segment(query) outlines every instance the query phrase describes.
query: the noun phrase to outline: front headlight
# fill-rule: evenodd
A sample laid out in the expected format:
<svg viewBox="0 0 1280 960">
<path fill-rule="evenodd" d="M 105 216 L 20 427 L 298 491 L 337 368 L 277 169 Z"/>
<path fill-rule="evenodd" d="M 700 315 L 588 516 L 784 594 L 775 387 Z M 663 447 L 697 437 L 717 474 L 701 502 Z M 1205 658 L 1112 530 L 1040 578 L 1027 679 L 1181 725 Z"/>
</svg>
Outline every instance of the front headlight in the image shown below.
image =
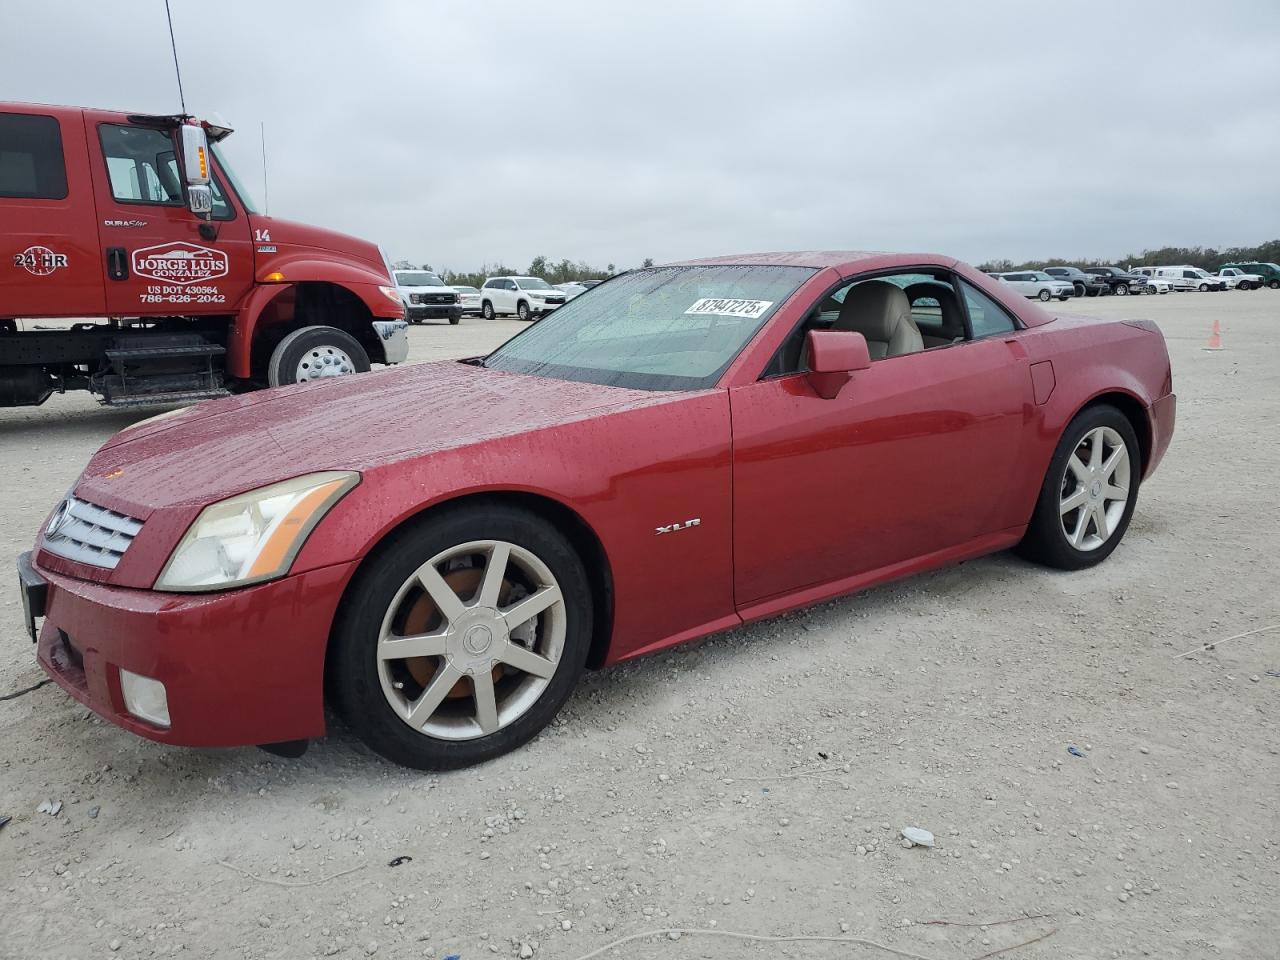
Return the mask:
<svg viewBox="0 0 1280 960">
<path fill-rule="evenodd" d="M 400 304 L 404 302 L 399 290 L 393 286 L 379 286 L 378 288 L 388 299 Z"/>
<path fill-rule="evenodd" d="M 312 474 L 257 489 L 204 507 L 174 551 L 155 585 L 155 589 L 186 592 L 213 591 L 255 583 L 284 576 L 316 524 L 360 479 L 359 473 L 334 471 Z"/>
</svg>

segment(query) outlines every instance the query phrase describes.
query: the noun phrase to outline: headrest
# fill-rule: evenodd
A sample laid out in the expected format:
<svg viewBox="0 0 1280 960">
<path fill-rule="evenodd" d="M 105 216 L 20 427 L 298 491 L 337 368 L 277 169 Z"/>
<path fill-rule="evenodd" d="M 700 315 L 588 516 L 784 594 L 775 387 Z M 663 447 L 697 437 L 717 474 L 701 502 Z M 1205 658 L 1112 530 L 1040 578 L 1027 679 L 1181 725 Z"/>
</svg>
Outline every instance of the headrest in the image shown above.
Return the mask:
<svg viewBox="0 0 1280 960">
<path fill-rule="evenodd" d="M 860 332 L 869 341 L 889 342 L 901 321 L 910 319 L 910 303 L 904 291 L 894 284 L 881 280 L 869 280 L 852 286 L 845 298 L 835 328 Z"/>
</svg>

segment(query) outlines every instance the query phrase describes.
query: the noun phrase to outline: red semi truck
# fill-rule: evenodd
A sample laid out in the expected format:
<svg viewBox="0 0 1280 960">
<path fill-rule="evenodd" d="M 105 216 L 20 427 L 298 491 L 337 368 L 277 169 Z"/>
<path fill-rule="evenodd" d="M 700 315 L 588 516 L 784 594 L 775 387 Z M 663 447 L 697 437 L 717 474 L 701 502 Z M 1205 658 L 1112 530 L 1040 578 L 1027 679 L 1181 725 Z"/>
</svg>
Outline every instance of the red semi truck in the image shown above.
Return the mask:
<svg viewBox="0 0 1280 960">
<path fill-rule="evenodd" d="M 395 364 L 406 359 L 408 343 L 403 304 L 381 250 L 372 243 L 327 230 L 261 215 L 216 147 L 232 130 L 187 116 L 156 116 L 29 104 L 0 103 L 0 406 L 39 405 L 54 392 L 86 388 L 114 406 L 186 402 L 264 386 L 275 386 L 368 370 L 371 363 Z"/>
</svg>

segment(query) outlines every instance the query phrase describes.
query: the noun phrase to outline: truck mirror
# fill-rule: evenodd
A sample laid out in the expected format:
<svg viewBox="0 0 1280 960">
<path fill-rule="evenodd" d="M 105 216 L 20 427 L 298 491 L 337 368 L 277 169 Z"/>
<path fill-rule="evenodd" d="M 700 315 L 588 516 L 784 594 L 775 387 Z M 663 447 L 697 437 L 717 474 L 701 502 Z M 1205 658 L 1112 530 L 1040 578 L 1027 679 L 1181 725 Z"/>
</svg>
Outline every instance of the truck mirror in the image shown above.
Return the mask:
<svg viewBox="0 0 1280 960">
<path fill-rule="evenodd" d="M 209 148 L 205 132 L 201 127 L 185 124 L 180 127 L 184 177 L 187 185 L 208 185 L 210 180 Z"/>
<path fill-rule="evenodd" d="M 213 199 L 212 188 L 208 185 L 192 185 L 187 187 L 188 208 L 193 213 L 199 215 L 207 215 L 211 213 L 213 208 Z"/>
</svg>

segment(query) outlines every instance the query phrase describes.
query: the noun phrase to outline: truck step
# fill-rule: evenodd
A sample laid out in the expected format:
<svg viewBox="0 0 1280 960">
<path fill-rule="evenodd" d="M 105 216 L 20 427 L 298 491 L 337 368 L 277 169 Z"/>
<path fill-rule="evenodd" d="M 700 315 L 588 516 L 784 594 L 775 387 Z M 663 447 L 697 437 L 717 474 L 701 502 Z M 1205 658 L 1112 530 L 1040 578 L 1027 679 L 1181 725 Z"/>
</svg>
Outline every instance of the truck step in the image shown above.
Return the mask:
<svg viewBox="0 0 1280 960">
<path fill-rule="evenodd" d="M 105 351 L 105 356 L 114 363 L 119 361 L 148 360 L 175 357 L 211 357 L 225 354 L 225 348 L 217 344 L 203 342 L 178 345 L 116 347 Z"/>
<path fill-rule="evenodd" d="M 176 391 L 161 393 L 133 395 L 103 400 L 103 405 L 115 408 L 133 408 L 156 405 L 189 404 L 208 399 L 213 399 L 230 396 L 230 390 L 220 389 L 185 391 Z"/>
</svg>

